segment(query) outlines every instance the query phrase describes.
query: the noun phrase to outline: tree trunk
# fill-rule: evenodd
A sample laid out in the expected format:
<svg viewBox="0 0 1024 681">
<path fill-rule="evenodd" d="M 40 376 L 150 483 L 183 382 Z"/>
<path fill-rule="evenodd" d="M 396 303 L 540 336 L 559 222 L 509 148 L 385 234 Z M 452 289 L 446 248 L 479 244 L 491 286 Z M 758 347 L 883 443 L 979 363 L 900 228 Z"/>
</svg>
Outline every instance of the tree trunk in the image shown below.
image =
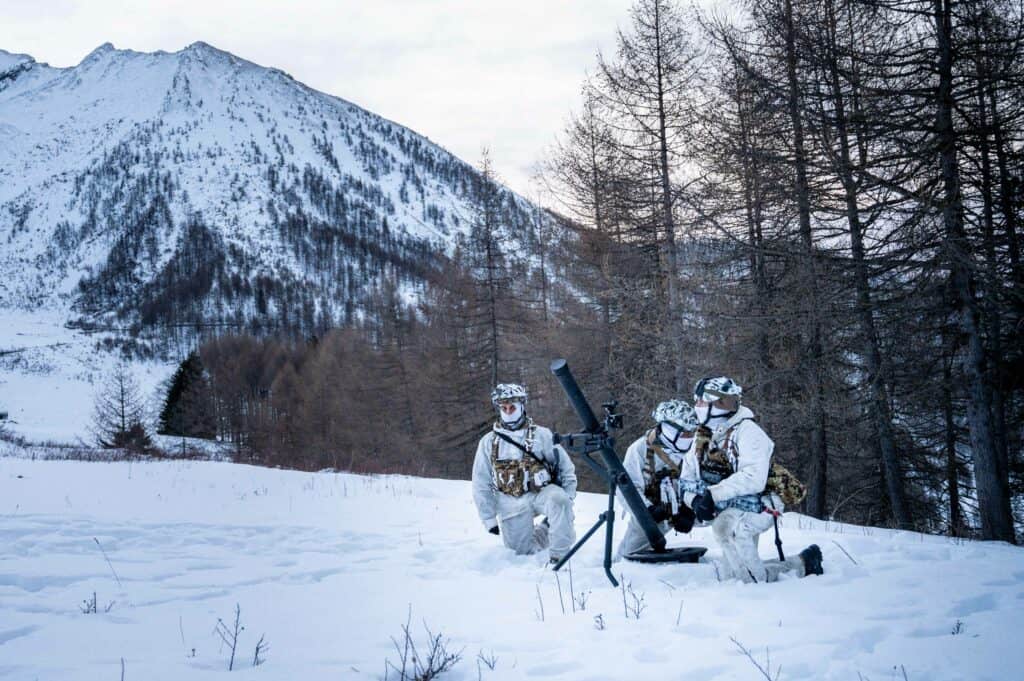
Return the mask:
<svg viewBox="0 0 1024 681">
<path fill-rule="evenodd" d="M 944 254 L 948 262 L 952 290 L 957 299 L 957 310 L 961 331 L 966 341 L 964 370 L 969 399 L 967 412 L 978 499 L 982 538 L 1015 541 L 1007 481 L 1000 479 L 998 459 L 991 423 L 991 397 L 985 373 L 985 350 L 981 333 L 978 307 L 974 295 L 974 283 L 969 261 L 971 249 L 965 232 L 956 143 L 957 138 L 953 123 L 953 61 L 951 0 L 934 0 L 939 82 L 936 103 L 936 140 L 938 145 L 943 197 Z"/>
<path fill-rule="evenodd" d="M 891 508 L 896 525 L 902 529 L 912 529 L 913 521 L 906 500 L 902 471 L 899 464 L 889 405 L 889 396 L 883 376 L 880 344 L 874 317 L 874 306 L 863 238 L 863 228 L 851 155 L 845 97 L 842 92 L 837 61 L 837 24 L 832 0 L 826 0 L 830 53 L 828 57 L 830 82 L 836 129 L 836 140 L 839 146 L 839 163 L 837 168 L 844 190 L 846 214 L 851 241 L 851 250 L 857 294 L 857 312 L 864 343 L 863 352 L 866 364 L 866 386 L 869 397 L 868 407 L 876 438 L 876 448 L 881 464 Z"/>
<path fill-rule="evenodd" d="M 946 472 L 949 507 L 949 524 L 948 535 L 953 536 L 962 536 L 964 525 L 959 492 L 959 481 L 956 431 L 953 407 L 951 365 L 955 352 L 955 348 L 951 353 L 949 360 L 944 363 L 943 378 L 943 401 L 945 425 L 946 455 Z"/>
<path fill-rule="evenodd" d="M 685 371 L 683 359 L 684 353 L 682 334 L 678 332 L 681 310 L 677 283 L 678 269 L 668 147 L 668 136 L 666 124 L 666 109 L 661 44 L 660 4 L 655 2 L 654 9 L 656 44 L 657 101 L 658 111 L 659 176 L 661 193 L 662 222 L 665 233 L 665 258 L 667 270 L 667 287 L 670 339 L 674 352 L 672 362 L 675 394 L 685 394 Z"/>
<path fill-rule="evenodd" d="M 822 330 L 819 315 L 820 303 L 817 291 L 817 262 L 811 223 L 811 206 L 802 118 L 800 108 L 794 21 L 792 0 L 785 0 L 785 35 L 788 88 L 787 94 L 789 114 L 793 128 L 794 161 L 796 178 L 796 196 L 798 208 L 800 234 L 805 248 L 805 284 L 808 288 L 806 318 L 810 326 L 808 388 L 810 399 L 810 467 L 811 475 L 806 502 L 806 510 L 812 517 L 826 517 L 828 462 L 826 419 L 822 397 L 824 383 Z"/>
<path fill-rule="evenodd" d="M 992 396 L 993 438 L 996 447 L 999 478 L 1009 484 L 1008 452 L 1004 400 L 1000 389 L 1000 365 L 1003 355 L 1001 332 L 1000 295 L 1000 278 L 994 226 L 995 200 L 989 138 L 990 123 L 985 92 L 990 75 L 983 66 L 982 59 L 976 59 L 978 118 L 978 151 L 981 162 L 982 231 L 986 266 L 985 302 L 987 307 L 989 352 L 987 378 Z M 1005 493 L 1009 499 L 1008 486 Z"/>
</svg>

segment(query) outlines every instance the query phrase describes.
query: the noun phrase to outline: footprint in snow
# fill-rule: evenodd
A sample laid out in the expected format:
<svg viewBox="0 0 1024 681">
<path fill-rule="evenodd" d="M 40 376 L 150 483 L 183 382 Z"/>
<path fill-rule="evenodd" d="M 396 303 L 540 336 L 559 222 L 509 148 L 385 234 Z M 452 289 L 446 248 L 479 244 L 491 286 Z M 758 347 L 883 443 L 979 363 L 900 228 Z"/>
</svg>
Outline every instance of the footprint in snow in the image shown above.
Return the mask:
<svg viewBox="0 0 1024 681">
<path fill-rule="evenodd" d="M 996 596 L 990 592 L 977 596 L 960 600 L 947 612 L 950 617 L 961 617 L 981 612 L 985 612 L 996 608 Z"/>
<path fill-rule="evenodd" d="M 916 619 L 925 616 L 926 612 L 920 609 L 914 610 L 909 610 L 900 609 L 889 611 L 882 611 L 876 614 L 866 616 L 864 619 L 878 621 L 886 621 L 910 619 Z"/>
<path fill-rule="evenodd" d="M 574 669 L 576 665 L 572 663 L 564 662 L 555 662 L 532 667 L 526 670 L 526 673 L 531 676 L 559 676 Z"/>
<path fill-rule="evenodd" d="M 950 626 L 931 625 L 912 630 L 908 635 L 913 638 L 929 638 L 945 636 L 949 635 L 951 630 Z"/>
<path fill-rule="evenodd" d="M 0 646 L 15 639 L 23 637 L 28 635 L 40 628 L 36 626 L 27 626 L 18 628 L 0 631 Z"/>
<path fill-rule="evenodd" d="M 650 648 L 642 648 L 634 652 L 633 657 L 637 662 L 646 663 L 663 663 L 667 662 L 671 659 L 665 650 Z"/>
<path fill-rule="evenodd" d="M 886 629 L 879 627 L 874 627 L 853 632 L 843 639 L 843 643 L 839 646 L 834 654 L 837 659 L 850 659 L 861 653 L 872 653 L 877 645 L 890 635 Z"/>
</svg>

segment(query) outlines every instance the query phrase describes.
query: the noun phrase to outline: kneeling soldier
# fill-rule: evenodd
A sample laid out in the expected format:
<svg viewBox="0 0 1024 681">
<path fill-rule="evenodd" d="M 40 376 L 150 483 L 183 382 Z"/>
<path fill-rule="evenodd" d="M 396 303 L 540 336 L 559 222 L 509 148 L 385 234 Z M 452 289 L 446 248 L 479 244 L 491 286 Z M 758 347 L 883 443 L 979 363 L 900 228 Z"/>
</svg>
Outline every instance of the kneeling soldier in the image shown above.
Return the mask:
<svg viewBox="0 0 1024 681">
<path fill-rule="evenodd" d="M 575 540 L 573 505 L 577 484 L 574 465 L 562 447 L 553 444 L 552 431 L 537 425 L 526 415 L 527 393 L 525 387 L 515 384 L 499 384 L 491 394 L 492 403 L 498 411 L 498 418 L 491 431 L 481 438 L 476 453 L 472 476 L 474 502 L 485 528 L 493 534 L 502 536 L 505 545 L 519 554 L 530 554 L 549 547 L 551 561 L 556 562 L 570 549 Z M 546 516 L 545 522 L 535 526 L 533 518 L 538 515 Z"/>
<path fill-rule="evenodd" d="M 624 457 L 623 465 L 634 485 L 648 503 L 648 511 L 664 534 L 671 527 L 679 532 L 689 532 L 694 522 L 693 511 L 679 500 L 677 490 L 684 453 L 690 449 L 698 423 L 693 407 L 681 400 L 671 400 L 659 403 L 651 415 L 657 425 L 630 445 Z M 625 534 L 618 548 L 618 556 L 650 548 L 646 535 L 631 514 Z"/>
<path fill-rule="evenodd" d="M 783 509 L 783 502 L 797 504 L 803 495 L 803 486 L 783 468 L 771 462 L 775 444 L 754 421 L 754 413 L 740 404 L 742 388 L 727 377 L 703 378 L 695 388 L 695 410 L 700 424 L 694 445 L 684 458 L 680 485 L 685 503 L 692 508 L 699 522 L 711 522 L 713 531 L 723 551 L 726 577 L 738 578 L 745 582 L 774 582 L 781 573 L 792 572 L 801 577 L 810 574 L 822 574 L 822 553 L 816 545 L 811 545 L 799 554 L 784 560 L 761 561 L 758 550 L 758 537 L 771 527 Z"/>
</svg>

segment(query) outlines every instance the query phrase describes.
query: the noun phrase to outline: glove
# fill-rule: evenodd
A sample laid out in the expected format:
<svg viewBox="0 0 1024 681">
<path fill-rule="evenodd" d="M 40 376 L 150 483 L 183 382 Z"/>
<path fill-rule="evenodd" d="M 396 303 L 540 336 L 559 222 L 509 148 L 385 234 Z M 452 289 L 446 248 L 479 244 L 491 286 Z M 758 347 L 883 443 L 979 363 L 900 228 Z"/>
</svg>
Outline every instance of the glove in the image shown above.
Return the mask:
<svg viewBox="0 0 1024 681">
<path fill-rule="evenodd" d="M 695 514 L 691 509 L 683 504 L 681 504 L 678 512 L 669 519 L 674 530 L 681 533 L 687 533 L 692 530 L 695 520 Z"/>
<path fill-rule="evenodd" d="M 714 519 L 717 514 L 715 503 L 710 491 L 706 491 L 701 494 L 694 497 L 691 504 L 696 519 L 702 522 L 708 522 Z"/>
<path fill-rule="evenodd" d="M 671 510 L 667 504 L 662 503 L 658 504 L 653 504 L 648 506 L 647 509 L 652 518 L 656 523 L 660 523 L 670 518 Z"/>
<path fill-rule="evenodd" d="M 499 526 L 495 525 L 488 530 L 488 532 L 496 536 L 500 534 Z"/>
</svg>

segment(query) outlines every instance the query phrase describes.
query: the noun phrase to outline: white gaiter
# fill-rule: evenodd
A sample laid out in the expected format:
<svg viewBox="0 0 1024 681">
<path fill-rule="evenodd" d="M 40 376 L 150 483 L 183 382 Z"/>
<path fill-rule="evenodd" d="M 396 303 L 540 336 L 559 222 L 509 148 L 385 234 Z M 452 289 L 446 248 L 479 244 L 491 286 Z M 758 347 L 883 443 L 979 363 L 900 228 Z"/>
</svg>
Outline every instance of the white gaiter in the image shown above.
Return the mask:
<svg viewBox="0 0 1024 681">
<path fill-rule="evenodd" d="M 503 411 L 499 411 L 502 424 L 508 426 L 513 426 L 517 424 L 523 416 L 524 406 L 519 403 L 515 403 L 515 408 L 512 414 L 508 414 Z"/>
</svg>

